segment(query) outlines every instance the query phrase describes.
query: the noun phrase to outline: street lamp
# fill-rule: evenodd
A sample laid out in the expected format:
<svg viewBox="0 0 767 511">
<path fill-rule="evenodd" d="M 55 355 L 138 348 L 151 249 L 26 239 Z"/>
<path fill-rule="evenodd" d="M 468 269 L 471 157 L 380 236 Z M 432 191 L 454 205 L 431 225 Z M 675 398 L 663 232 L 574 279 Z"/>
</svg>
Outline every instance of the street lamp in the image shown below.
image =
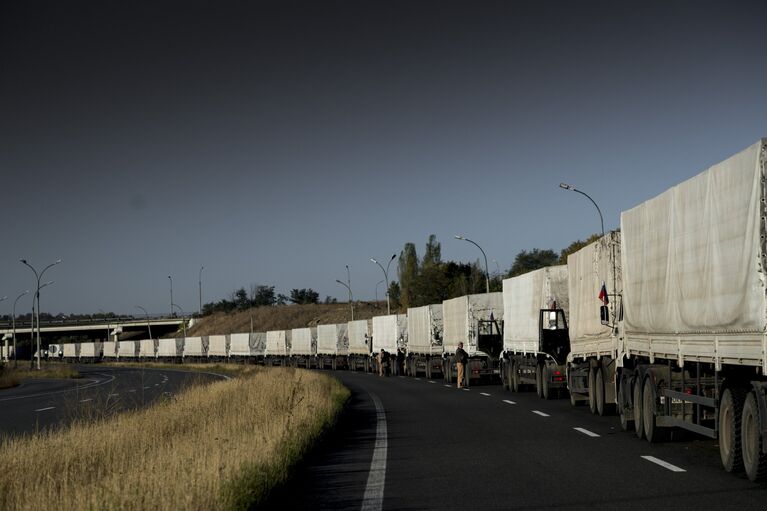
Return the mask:
<svg viewBox="0 0 767 511">
<path fill-rule="evenodd" d="M 199 286 L 199 311 L 200 317 L 202 314 L 202 282 L 201 277 L 203 269 L 204 271 L 204 266 L 200 266 L 198 282 Z"/>
<path fill-rule="evenodd" d="M 147 324 L 149 336 L 150 339 L 153 339 L 151 332 L 151 327 L 147 310 L 143 307 L 136 304 L 135 308 L 138 308 L 144 312 L 147 320 Z"/>
<path fill-rule="evenodd" d="M 184 318 L 185 314 L 182 308 L 178 305 L 174 303 L 170 303 L 172 307 L 177 307 L 181 312 L 181 313 L 183 332 L 184 337 L 186 337 L 186 323 Z"/>
<path fill-rule="evenodd" d="M 376 305 L 378 301 L 377 289 L 378 291 L 378 286 L 382 283 L 384 283 L 384 280 L 381 280 L 377 282 L 375 290 L 375 297 Z M 375 306 L 377 307 L 377 305 Z"/>
<path fill-rule="evenodd" d="M 19 299 L 30 292 L 29 290 L 26 290 L 19 295 L 18 295 L 14 302 L 12 316 L 13 341 L 14 357 L 14 368 L 18 367 L 17 366 L 17 353 L 16 340 L 15 317 L 16 316 L 15 311 L 16 305 Z"/>
<path fill-rule="evenodd" d="M 351 287 L 345 283 L 337 279 L 336 278 L 336 282 L 347 288 L 349 295 L 349 301 L 351 308 L 351 321 L 355 321 L 354 320 L 353 297 L 351 289 Z"/>
<path fill-rule="evenodd" d="M 173 283 L 172 278 L 169 274 L 168 277 L 170 284 L 170 316 L 172 319 L 173 315 L 173 305 L 174 307 L 173 298 Z"/>
<path fill-rule="evenodd" d="M 484 258 L 485 263 L 486 275 L 486 292 L 488 293 L 490 292 L 489 279 L 489 274 L 487 258 L 485 253 L 483 249 L 475 242 L 461 235 L 454 235 L 455 239 L 462 240 L 469 242 L 475 245 L 481 251 Z"/>
<path fill-rule="evenodd" d="M 560 183 L 559 187 L 566 190 L 570 190 L 581 194 L 590 200 L 597 210 L 600 218 L 601 230 L 603 238 L 605 234 L 604 225 L 602 213 L 600 209 L 596 203 L 589 195 L 582 191 L 577 189 L 573 186 L 566 183 Z"/>
<path fill-rule="evenodd" d="M 40 307 L 39 300 L 40 291 L 41 287 L 40 282 L 44 273 L 51 267 L 61 263 L 62 259 L 59 259 L 45 267 L 39 274 L 35 268 L 24 259 L 20 259 L 21 262 L 32 270 L 36 277 L 37 281 L 36 293 L 33 299 L 33 322 L 34 320 L 35 299 L 37 302 L 37 316 L 36 320 L 37 324 L 37 369 L 40 370 L 40 330 L 39 311 Z M 53 283 L 51 282 L 45 285 Z"/>
<path fill-rule="evenodd" d="M 370 260 L 379 266 L 384 274 L 386 286 L 387 306 L 387 314 L 391 315 L 390 314 L 390 301 L 389 292 L 388 271 L 389 267 L 392 261 L 396 258 L 396 254 L 393 254 L 389 260 L 389 261 L 385 270 L 383 267 L 376 259 L 372 258 Z"/>
<path fill-rule="evenodd" d="M 0 365 L 3 361 L 3 357 L 6 357 L 6 359 L 8 355 L 7 354 L 3 355 L 2 352 L 2 350 L 0 350 Z M 9 297 L 5 296 L 1 298 L 0 297 L 0 302 L 4 301 Z"/>
</svg>

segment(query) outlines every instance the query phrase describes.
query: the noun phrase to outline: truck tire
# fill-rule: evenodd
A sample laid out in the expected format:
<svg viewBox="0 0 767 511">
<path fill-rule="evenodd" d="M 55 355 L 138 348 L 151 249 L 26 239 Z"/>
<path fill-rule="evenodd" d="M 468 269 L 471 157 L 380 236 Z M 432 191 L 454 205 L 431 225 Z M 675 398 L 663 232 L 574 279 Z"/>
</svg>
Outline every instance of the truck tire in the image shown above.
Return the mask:
<svg viewBox="0 0 767 511">
<path fill-rule="evenodd" d="M 628 384 L 628 379 L 621 376 L 618 391 L 618 405 L 617 403 L 619 418 L 622 431 L 630 431 L 633 427 L 633 418 L 629 416 L 628 410 L 624 405 L 628 396 L 625 395 L 630 387 Z"/>
<path fill-rule="evenodd" d="M 502 390 L 506 391 L 510 391 L 510 364 L 507 362 L 502 362 L 501 371 L 500 370 L 501 376 Z"/>
<path fill-rule="evenodd" d="M 633 390 L 633 400 L 632 398 L 635 433 L 639 439 L 644 437 L 643 407 L 642 404 L 642 382 L 638 375 L 634 377 Z"/>
<path fill-rule="evenodd" d="M 727 388 L 723 393 L 719 409 L 719 450 L 724 469 L 728 472 L 737 472 L 743 469 L 743 463 L 741 441 L 741 424 L 745 392 L 738 388 Z"/>
<path fill-rule="evenodd" d="M 597 414 L 600 416 L 606 415 L 605 393 L 603 371 L 602 367 L 598 367 L 596 371 L 595 379 L 595 401 Z"/>
<path fill-rule="evenodd" d="M 543 398 L 542 383 L 542 368 L 540 364 L 536 365 L 536 390 L 538 397 Z"/>
<path fill-rule="evenodd" d="M 431 361 L 428 359 L 427 358 L 426 365 L 426 371 L 425 369 L 427 379 L 430 380 L 432 379 L 431 366 Z"/>
<path fill-rule="evenodd" d="M 521 386 L 519 376 L 518 367 L 516 362 L 512 361 L 510 365 L 511 388 L 512 392 L 518 392 L 521 390 Z"/>
<path fill-rule="evenodd" d="M 767 474 L 767 456 L 762 451 L 763 443 L 765 439 L 761 437 L 761 426 L 759 418 L 759 412 L 756 397 L 753 391 L 746 396 L 742 412 L 741 434 L 742 458 L 743 464 L 747 475 L 750 480 L 755 482 L 763 480 Z"/>
<path fill-rule="evenodd" d="M 549 384 L 550 376 L 548 367 L 544 364 L 541 368 L 541 397 L 546 400 L 552 399 L 554 393 Z"/>
<path fill-rule="evenodd" d="M 656 406 L 656 394 L 653 382 L 651 377 L 647 377 L 645 380 L 642 396 L 643 425 L 645 438 L 651 443 L 655 443 L 665 440 L 668 429 L 657 427 L 655 414 Z"/>
<path fill-rule="evenodd" d="M 595 375 L 597 368 L 593 366 L 589 367 L 588 380 L 588 398 L 589 408 L 592 414 L 598 414 L 597 408 L 595 390 L 596 383 L 595 382 Z"/>
</svg>

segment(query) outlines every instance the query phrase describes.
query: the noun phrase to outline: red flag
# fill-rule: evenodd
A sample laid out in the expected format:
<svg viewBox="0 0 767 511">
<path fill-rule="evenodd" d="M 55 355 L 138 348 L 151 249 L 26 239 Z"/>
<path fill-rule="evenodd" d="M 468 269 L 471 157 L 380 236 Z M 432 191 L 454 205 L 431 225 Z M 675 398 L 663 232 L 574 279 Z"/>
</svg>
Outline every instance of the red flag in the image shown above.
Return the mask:
<svg viewBox="0 0 767 511">
<path fill-rule="evenodd" d="M 605 282 L 603 280 L 602 284 L 598 297 L 603 303 L 606 306 L 609 302 L 608 295 Z"/>
</svg>

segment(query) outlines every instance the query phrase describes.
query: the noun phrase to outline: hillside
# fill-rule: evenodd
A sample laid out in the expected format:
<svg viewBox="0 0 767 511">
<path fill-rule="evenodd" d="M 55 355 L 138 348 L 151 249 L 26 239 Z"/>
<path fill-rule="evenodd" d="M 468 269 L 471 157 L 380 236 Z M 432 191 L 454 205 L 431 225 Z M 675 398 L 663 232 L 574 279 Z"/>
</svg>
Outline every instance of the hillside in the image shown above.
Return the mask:
<svg viewBox="0 0 767 511">
<path fill-rule="evenodd" d="M 194 326 L 187 331 L 187 336 L 198 336 L 249 332 L 251 328 L 251 317 L 253 331 L 260 332 L 317 326 L 319 324 L 332 324 L 348 322 L 351 317 L 349 304 L 330 304 L 289 305 L 268 307 L 258 307 L 230 313 L 216 313 L 196 320 Z M 354 320 L 369 319 L 374 316 L 386 314 L 386 302 L 357 302 L 354 307 Z"/>
</svg>

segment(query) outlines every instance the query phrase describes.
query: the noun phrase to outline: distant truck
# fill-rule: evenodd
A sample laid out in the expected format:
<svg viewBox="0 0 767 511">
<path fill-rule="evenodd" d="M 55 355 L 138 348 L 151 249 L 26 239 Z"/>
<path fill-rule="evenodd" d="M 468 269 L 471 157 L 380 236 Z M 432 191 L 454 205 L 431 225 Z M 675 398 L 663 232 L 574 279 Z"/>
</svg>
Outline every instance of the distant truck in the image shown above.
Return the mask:
<svg viewBox="0 0 767 511">
<path fill-rule="evenodd" d="M 265 365 L 280 366 L 287 365 L 290 348 L 290 337 L 291 331 L 287 330 L 278 330 L 274 331 L 266 331 Z"/>
<path fill-rule="evenodd" d="M 316 328 L 310 327 L 292 329 L 291 334 L 291 344 L 290 361 L 292 366 L 308 368 L 316 367 L 317 359 L 317 332 Z"/>
<path fill-rule="evenodd" d="M 348 354 L 348 365 L 350 370 L 355 371 L 359 370 L 367 372 L 371 371 L 371 348 L 372 338 L 371 334 L 372 326 L 372 320 L 356 320 L 348 322 L 348 339 L 349 343 Z"/>
<path fill-rule="evenodd" d="M 374 317 L 372 322 L 373 330 L 372 353 L 375 361 L 375 367 L 378 371 L 378 355 L 382 349 L 389 354 L 390 360 L 389 359 L 390 367 L 394 367 L 394 360 L 396 357 L 398 348 L 404 350 L 407 348 L 408 338 L 407 316 L 403 314 L 390 314 L 392 315 L 378 316 Z"/>
<path fill-rule="evenodd" d="M 527 387 L 533 387 L 541 398 L 549 399 L 566 387 L 566 359 L 570 349 L 567 320 L 568 300 L 567 266 L 561 265 L 538 269 L 503 281 L 504 309 L 505 324 L 501 373 L 504 387 L 515 392 Z"/>
<path fill-rule="evenodd" d="M 407 314 L 408 320 L 407 373 L 415 377 L 421 374 L 430 379 L 438 375 L 442 378 L 443 336 L 443 323 L 442 304 L 434 304 L 420 307 L 408 308 Z"/>
<path fill-rule="evenodd" d="M 502 348 L 503 334 L 503 295 L 499 292 L 469 295 L 443 301 L 442 305 L 444 334 L 443 345 L 443 374 L 446 382 L 451 383 L 457 378 L 455 353 L 460 341 L 464 344 L 464 350 L 468 353 L 469 359 L 466 375 L 467 383 L 480 380 L 496 380 L 499 376 L 499 357 Z"/>
<path fill-rule="evenodd" d="M 346 356 L 348 353 L 348 338 L 347 331 L 348 327 L 346 323 L 340 324 L 317 325 L 317 346 L 318 368 L 323 369 L 327 368 L 335 370 L 346 366 Z"/>
</svg>

